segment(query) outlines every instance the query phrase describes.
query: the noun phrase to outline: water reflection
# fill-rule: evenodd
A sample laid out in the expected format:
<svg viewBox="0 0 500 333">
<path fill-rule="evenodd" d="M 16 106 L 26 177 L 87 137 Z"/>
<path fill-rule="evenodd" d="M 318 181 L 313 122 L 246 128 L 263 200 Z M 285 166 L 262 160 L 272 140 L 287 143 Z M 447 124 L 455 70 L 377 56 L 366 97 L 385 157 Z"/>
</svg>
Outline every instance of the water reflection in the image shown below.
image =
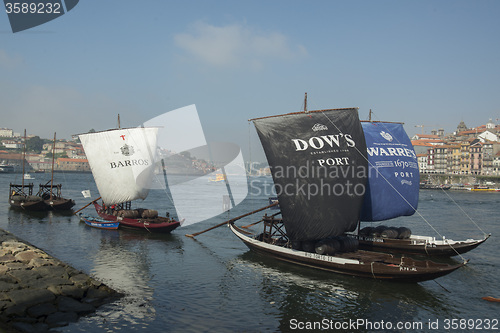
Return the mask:
<svg viewBox="0 0 500 333">
<path fill-rule="evenodd" d="M 233 261 L 234 269 L 244 267 L 254 271 L 261 277 L 259 295 L 265 303 L 272 305 L 273 309 L 279 313 L 279 331 L 290 331 L 292 323 L 299 321 L 304 322 L 321 322 L 325 320 L 335 322 L 356 321 L 360 319 L 373 322 L 387 321 L 394 322 L 410 322 L 420 318 L 422 323 L 427 324 L 429 317 L 428 312 L 425 318 L 421 315 L 423 309 L 441 317 L 453 317 L 453 304 L 449 304 L 445 291 L 437 293 L 420 284 L 396 283 L 351 277 L 299 267 L 291 264 L 280 262 L 270 258 L 263 257 L 248 251 Z"/>
</svg>

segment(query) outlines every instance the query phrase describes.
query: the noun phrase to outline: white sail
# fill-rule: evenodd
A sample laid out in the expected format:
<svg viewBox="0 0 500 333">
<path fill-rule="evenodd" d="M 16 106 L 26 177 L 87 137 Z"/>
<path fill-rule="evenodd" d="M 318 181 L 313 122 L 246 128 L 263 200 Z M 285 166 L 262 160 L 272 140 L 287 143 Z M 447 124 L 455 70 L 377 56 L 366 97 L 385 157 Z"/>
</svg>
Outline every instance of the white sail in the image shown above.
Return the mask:
<svg viewBox="0 0 500 333">
<path fill-rule="evenodd" d="M 79 136 L 93 174 L 99 192 L 103 201 L 107 206 L 137 199 L 145 199 L 148 194 L 154 171 L 154 164 L 156 153 L 158 128 L 149 127 L 147 128 L 137 128 L 119 129 L 100 132 L 81 134 Z"/>
</svg>

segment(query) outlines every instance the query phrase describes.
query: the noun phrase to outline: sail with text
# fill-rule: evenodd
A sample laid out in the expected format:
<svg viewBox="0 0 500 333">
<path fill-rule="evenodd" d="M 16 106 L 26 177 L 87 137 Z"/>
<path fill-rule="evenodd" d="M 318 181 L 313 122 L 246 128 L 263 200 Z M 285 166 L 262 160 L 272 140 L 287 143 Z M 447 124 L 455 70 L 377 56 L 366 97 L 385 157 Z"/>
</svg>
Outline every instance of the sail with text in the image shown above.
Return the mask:
<svg viewBox="0 0 500 333">
<path fill-rule="evenodd" d="M 137 199 L 143 199 L 147 197 L 154 174 L 158 128 L 150 127 L 139 127 L 137 128 L 119 129 L 83 134 L 78 135 L 82 144 L 98 189 L 103 201 L 107 206 Z"/>
<path fill-rule="evenodd" d="M 301 241 L 316 240 L 340 235 L 347 231 L 352 231 L 356 228 L 361 208 L 367 175 L 366 144 L 356 108 L 300 112 L 276 116 L 252 119 L 256 128 L 270 166 L 287 234 L 292 241 Z"/>
<path fill-rule="evenodd" d="M 413 215 L 418 206 L 419 190 L 419 176 L 418 161 L 410 140 L 401 123 L 379 122 L 362 122 L 367 148 L 367 153 L 369 164 L 368 181 L 361 216 L 361 221 L 380 221 L 402 216 Z"/>
</svg>

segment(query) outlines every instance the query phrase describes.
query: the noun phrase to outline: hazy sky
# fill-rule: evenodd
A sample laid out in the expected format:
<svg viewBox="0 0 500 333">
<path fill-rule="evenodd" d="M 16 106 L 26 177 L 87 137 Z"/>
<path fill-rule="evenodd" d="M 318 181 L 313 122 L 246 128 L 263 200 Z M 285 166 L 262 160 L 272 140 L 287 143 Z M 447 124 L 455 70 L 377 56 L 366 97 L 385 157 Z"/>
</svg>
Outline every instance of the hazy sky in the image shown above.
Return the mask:
<svg viewBox="0 0 500 333">
<path fill-rule="evenodd" d="M 441 127 L 451 133 L 462 119 L 470 127 L 485 124 L 490 118 L 498 124 L 500 115 L 500 1 L 400 1 L 318 1 L 245 0 L 237 1 L 83 0 L 70 12 L 52 21 L 24 32 L 12 33 L 6 13 L 0 13 L 0 126 L 50 139 L 56 131 L 58 137 L 69 139 L 72 134 L 115 127 L 118 112 L 124 126 L 135 126 L 162 113 L 192 104 L 196 106 L 208 141 L 227 141 L 239 144 L 246 155 L 250 145 L 254 160 L 262 153 L 254 129 L 246 122 L 250 118 L 297 111 L 303 107 L 304 92 L 308 93 L 308 109 L 359 107 L 360 117 L 366 119 L 371 108 L 376 120 L 402 121 L 409 135 L 422 132 L 414 125 L 425 125 L 424 130 Z"/>
</svg>

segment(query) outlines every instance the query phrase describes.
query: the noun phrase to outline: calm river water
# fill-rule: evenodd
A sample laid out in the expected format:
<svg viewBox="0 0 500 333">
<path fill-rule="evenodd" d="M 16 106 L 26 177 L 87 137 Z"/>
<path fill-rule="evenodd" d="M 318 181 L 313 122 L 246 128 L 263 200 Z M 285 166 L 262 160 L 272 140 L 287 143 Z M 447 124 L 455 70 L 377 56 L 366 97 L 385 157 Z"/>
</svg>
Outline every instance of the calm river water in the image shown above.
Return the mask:
<svg viewBox="0 0 500 333">
<path fill-rule="evenodd" d="M 462 331 L 492 328 L 500 329 L 500 304 L 482 300 L 484 296 L 500 297 L 499 267 L 500 193 L 486 193 L 421 191 L 419 210 L 429 223 L 443 235 L 456 240 L 482 237 L 482 233 L 462 211 L 460 207 L 487 233 L 493 236 L 480 247 L 463 256 L 471 261 L 466 267 L 440 279 L 414 284 L 405 284 L 375 281 L 321 272 L 263 258 L 250 252 L 225 226 L 212 230 L 193 239 L 184 236 L 204 229 L 268 204 L 268 190 L 271 178 L 253 178 L 251 188 L 253 193 L 232 211 L 199 223 L 179 228 L 167 236 L 126 230 L 100 230 L 87 227 L 77 217 L 52 214 L 28 214 L 11 210 L 8 204 L 8 186 L 11 181 L 20 181 L 19 176 L 0 173 L 0 227 L 31 243 L 63 261 L 126 294 L 124 298 L 102 307 L 95 314 L 58 330 L 62 332 L 269 332 L 287 332 L 318 325 L 322 328 L 356 331 L 408 331 Z M 63 196 L 75 199 L 77 210 L 90 201 L 81 195 L 81 190 L 90 189 L 96 199 L 97 192 L 91 174 L 56 174 L 56 181 L 63 184 Z M 436 235 L 420 216 L 411 216 L 384 224 L 410 227 L 415 234 Z M 141 206 L 165 211 L 163 192 L 155 189 Z M 261 212 L 240 221 L 239 226 L 260 220 Z M 35 174 L 35 188 L 50 176 L 43 174 Z M 192 210 L 204 210 L 204 202 L 192 202 Z M 205 187 L 224 185 L 206 182 Z M 92 207 L 83 212 L 95 215 Z"/>
</svg>

